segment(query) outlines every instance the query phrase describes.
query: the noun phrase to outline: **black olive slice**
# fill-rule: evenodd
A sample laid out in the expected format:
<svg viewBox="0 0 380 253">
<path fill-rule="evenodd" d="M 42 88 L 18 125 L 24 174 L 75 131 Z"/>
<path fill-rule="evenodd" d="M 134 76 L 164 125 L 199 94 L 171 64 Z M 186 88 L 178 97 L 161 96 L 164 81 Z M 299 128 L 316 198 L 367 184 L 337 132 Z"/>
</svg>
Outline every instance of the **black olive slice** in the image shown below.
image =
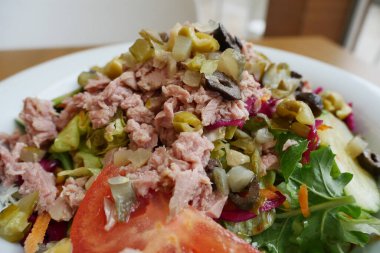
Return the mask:
<svg viewBox="0 0 380 253">
<path fill-rule="evenodd" d="M 290 74 L 291 78 L 301 79 L 302 77 L 302 75 L 294 71 L 291 71 Z"/>
<path fill-rule="evenodd" d="M 239 194 L 235 193 L 231 193 L 229 194 L 229 198 L 239 209 L 244 210 L 250 210 L 252 209 L 259 198 L 259 189 L 260 191 L 258 179 L 254 178 L 251 182 L 248 189 L 248 193 L 244 196 L 240 196 Z"/>
<path fill-rule="evenodd" d="M 240 52 L 242 47 L 242 43 L 241 42 L 237 37 L 233 37 L 230 33 L 228 33 L 224 26 L 221 24 L 219 24 L 218 28 L 214 30 L 212 34 L 213 36 L 218 42 L 220 46 L 220 50 L 222 53 L 225 49 L 230 48 L 232 48 Z"/>
<path fill-rule="evenodd" d="M 231 100 L 237 100 L 241 99 L 241 94 L 239 86 L 230 78 L 221 72 L 217 71 L 211 75 L 207 75 L 205 76 L 206 82 L 206 86 L 213 90 L 217 91 L 225 98 Z"/>
<path fill-rule="evenodd" d="M 312 111 L 314 116 L 317 117 L 321 115 L 323 109 L 323 105 L 322 100 L 320 96 L 316 94 L 307 92 L 301 92 L 296 94 L 296 100 L 302 101 L 304 102 L 309 106 Z"/>
<path fill-rule="evenodd" d="M 357 157 L 359 163 L 362 167 L 373 175 L 375 176 L 380 175 L 380 156 L 374 153 L 367 149 L 364 152 Z"/>
</svg>

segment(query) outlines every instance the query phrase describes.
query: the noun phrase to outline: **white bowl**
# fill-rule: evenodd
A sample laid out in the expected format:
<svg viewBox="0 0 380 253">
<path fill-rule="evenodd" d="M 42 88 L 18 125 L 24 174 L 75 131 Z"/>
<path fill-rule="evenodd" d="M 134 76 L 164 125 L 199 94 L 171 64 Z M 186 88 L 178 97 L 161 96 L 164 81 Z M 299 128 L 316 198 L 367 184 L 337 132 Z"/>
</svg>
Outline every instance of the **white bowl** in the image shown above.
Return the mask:
<svg viewBox="0 0 380 253">
<path fill-rule="evenodd" d="M 75 89 L 77 85 L 76 78 L 81 71 L 85 70 L 94 65 L 102 65 L 115 56 L 123 52 L 127 51 L 131 43 L 125 43 L 88 50 L 76 53 L 55 59 L 28 69 L 0 82 L 0 106 L 1 110 L 0 119 L 0 131 L 11 132 L 14 128 L 14 120 L 22 108 L 22 101 L 25 97 L 34 96 L 47 99 L 51 99 Z M 375 152 L 380 153 L 380 87 L 373 84 L 361 78 L 343 70 L 323 62 L 289 52 L 261 46 L 257 46 L 256 49 L 264 53 L 274 62 L 285 62 L 289 64 L 293 70 L 303 75 L 304 79 L 309 80 L 314 87 L 321 86 L 326 89 L 334 90 L 342 94 L 347 101 L 353 102 L 355 115 L 357 122 L 357 132 L 362 134 L 370 143 L 370 146 Z M 2 252 L 16 253 L 22 252 L 22 248 L 17 245 L 11 244 L 6 242 L 0 238 L 0 248 Z M 372 253 L 380 252 L 380 244 L 365 248 L 362 252 Z"/>
</svg>

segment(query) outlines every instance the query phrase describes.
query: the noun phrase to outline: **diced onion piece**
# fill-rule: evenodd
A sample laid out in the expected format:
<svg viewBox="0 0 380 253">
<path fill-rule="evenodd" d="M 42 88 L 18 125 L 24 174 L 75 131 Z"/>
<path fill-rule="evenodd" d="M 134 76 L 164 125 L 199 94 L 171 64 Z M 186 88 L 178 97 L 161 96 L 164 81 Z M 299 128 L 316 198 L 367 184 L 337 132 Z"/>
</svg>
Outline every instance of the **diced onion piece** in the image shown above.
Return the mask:
<svg viewBox="0 0 380 253">
<path fill-rule="evenodd" d="M 240 152 L 230 149 L 232 150 L 227 151 L 226 158 L 228 167 L 229 166 L 235 166 L 244 164 L 250 162 L 250 157 Z"/>
<path fill-rule="evenodd" d="M 240 81 L 240 77 L 242 72 L 243 72 L 245 64 L 245 59 L 242 54 L 241 54 L 237 51 L 231 48 L 227 48 L 222 54 L 219 60 L 217 69 L 221 72 L 222 72 L 231 77 L 236 81 Z"/>
<path fill-rule="evenodd" d="M 260 143 L 261 144 L 267 143 L 271 141 L 273 141 L 274 137 L 272 133 L 269 132 L 268 128 L 262 128 L 258 130 L 256 134 L 256 139 L 255 137 L 256 142 Z"/>
<path fill-rule="evenodd" d="M 227 178 L 229 186 L 232 192 L 238 192 L 242 191 L 245 187 L 247 187 L 254 177 L 255 176 L 253 172 L 249 170 L 242 166 L 235 166 L 230 169 L 227 174 Z"/>
<path fill-rule="evenodd" d="M 172 52 L 173 54 L 173 58 L 177 61 L 183 61 L 189 58 L 191 51 L 192 45 L 192 41 L 190 38 L 183 36 L 180 35 L 176 38 Z"/>
<path fill-rule="evenodd" d="M 217 167 L 213 169 L 212 174 L 212 179 L 216 186 L 216 188 L 222 195 L 227 196 L 229 193 L 229 187 L 227 177 L 227 175 L 224 169 L 219 167 Z"/>
<path fill-rule="evenodd" d="M 138 168 L 146 164 L 149 159 L 151 155 L 151 151 L 148 149 L 139 148 L 135 151 L 131 150 L 121 149 L 115 152 L 114 155 L 114 165 L 118 166 L 122 166 L 131 163 L 134 167 Z"/>
<path fill-rule="evenodd" d="M 108 179 L 108 183 L 111 189 L 111 192 L 115 203 L 117 214 L 117 220 L 123 222 L 127 222 L 129 218 L 130 213 L 133 211 L 133 207 L 136 201 L 136 196 L 134 190 L 132 186 L 132 182 L 127 177 L 118 176 Z"/>
<path fill-rule="evenodd" d="M 221 140 L 225 138 L 226 129 L 225 127 L 221 127 L 214 130 L 208 131 L 208 132 L 204 134 L 207 138 L 209 141 L 213 142 L 217 140 Z"/>
<path fill-rule="evenodd" d="M 201 78 L 201 73 L 197 72 L 198 71 L 186 70 L 183 77 L 182 81 L 187 85 L 191 87 L 198 87 L 200 86 Z"/>
<path fill-rule="evenodd" d="M 43 158 L 47 151 L 39 149 L 35 147 L 29 146 L 22 148 L 20 155 L 20 159 L 25 162 L 38 162 Z"/>
<path fill-rule="evenodd" d="M 347 153 L 353 158 L 355 158 L 361 154 L 365 149 L 368 145 L 368 143 L 363 140 L 360 136 L 356 136 L 350 140 L 347 144 L 346 149 Z"/>
<path fill-rule="evenodd" d="M 202 73 L 206 75 L 212 75 L 216 70 L 218 66 L 218 61 L 216 60 L 204 60 L 202 63 L 200 70 L 200 73 Z"/>
</svg>

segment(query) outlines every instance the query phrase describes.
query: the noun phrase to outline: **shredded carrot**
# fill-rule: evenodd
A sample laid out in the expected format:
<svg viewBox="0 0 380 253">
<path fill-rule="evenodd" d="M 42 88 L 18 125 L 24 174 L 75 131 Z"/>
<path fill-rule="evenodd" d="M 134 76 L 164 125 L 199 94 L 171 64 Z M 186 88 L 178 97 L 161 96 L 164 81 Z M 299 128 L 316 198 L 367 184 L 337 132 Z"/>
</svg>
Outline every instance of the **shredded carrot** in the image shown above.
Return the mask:
<svg viewBox="0 0 380 253">
<path fill-rule="evenodd" d="M 260 195 L 266 199 L 275 199 L 277 196 L 277 194 L 273 191 L 269 189 L 260 189 Z"/>
<path fill-rule="evenodd" d="M 24 247 L 25 253 L 35 253 L 38 249 L 38 245 L 43 242 L 46 231 L 50 222 L 51 218 L 49 214 L 45 212 L 38 216 L 29 235 L 27 237 L 25 241 Z"/>
<path fill-rule="evenodd" d="M 326 129 L 330 129 L 333 127 L 323 124 L 321 125 L 317 128 L 317 129 L 321 131 L 328 130 Z"/>
<path fill-rule="evenodd" d="M 301 210 L 302 213 L 304 217 L 306 217 L 310 216 L 310 212 L 308 204 L 308 190 L 306 185 L 305 184 L 301 184 L 299 192 L 298 197 Z"/>
</svg>

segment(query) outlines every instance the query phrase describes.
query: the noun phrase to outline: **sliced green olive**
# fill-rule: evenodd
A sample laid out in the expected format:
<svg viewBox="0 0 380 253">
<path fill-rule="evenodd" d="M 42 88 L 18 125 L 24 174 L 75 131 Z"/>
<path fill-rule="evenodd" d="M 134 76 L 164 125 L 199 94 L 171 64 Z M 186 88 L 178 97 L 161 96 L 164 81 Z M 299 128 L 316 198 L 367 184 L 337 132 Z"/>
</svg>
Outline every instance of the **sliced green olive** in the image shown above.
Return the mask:
<svg viewBox="0 0 380 253">
<path fill-rule="evenodd" d="M 315 121 L 314 115 L 313 114 L 311 110 L 307 104 L 301 101 L 292 100 L 286 99 L 285 99 L 277 106 L 276 110 L 276 113 L 281 117 L 286 118 L 291 120 L 296 119 L 299 123 L 309 125 L 313 125 Z"/>
<path fill-rule="evenodd" d="M 202 128 L 202 124 L 198 117 L 191 113 L 186 111 L 182 111 L 174 114 L 173 122 L 173 126 L 176 131 L 179 132 L 191 132 L 200 130 Z"/>
<path fill-rule="evenodd" d="M 137 39 L 135 42 L 129 49 L 130 52 L 136 60 L 138 62 L 144 62 L 153 56 L 154 51 L 152 46 L 147 40 L 143 39 Z"/>
</svg>

